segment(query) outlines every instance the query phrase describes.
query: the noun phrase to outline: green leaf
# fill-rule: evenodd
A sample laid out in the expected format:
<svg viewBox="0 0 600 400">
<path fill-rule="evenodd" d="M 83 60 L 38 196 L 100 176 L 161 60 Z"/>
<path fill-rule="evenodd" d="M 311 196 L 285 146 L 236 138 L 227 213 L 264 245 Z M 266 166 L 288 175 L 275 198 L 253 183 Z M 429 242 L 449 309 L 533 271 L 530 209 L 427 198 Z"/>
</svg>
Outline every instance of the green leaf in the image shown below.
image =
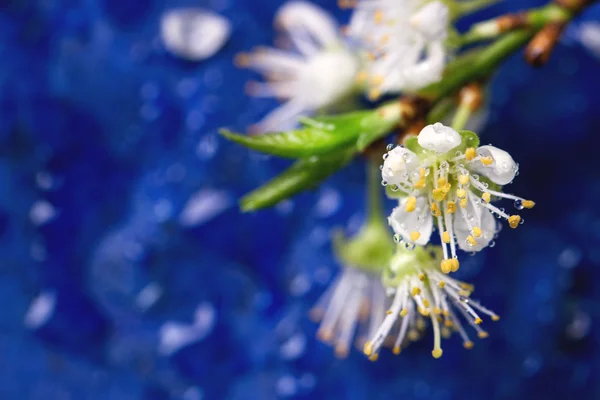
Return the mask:
<svg viewBox="0 0 600 400">
<path fill-rule="evenodd" d="M 347 165 L 353 158 L 355 151 L 352 147 L 333 154 L 320 156 L 316 156 L 296 161 L 293 165 L 282 173 L 265 184 L 246 195 L 240 201 L 240 208 L 245 212 L 255 211 L 260 209 L 269 207 L 302 191 L 313 188 L 332 174 Z"/>
<path fill-rule="evenodd" d="M 278 132 L 252 136 L 239 134 L 224 129 L 219 132 L 229 140 L 247 147 L 265 153 L 290 158 L 302 158 L 330 153 L 353 144 L 360 150 L 362 150 L 386 133 L 401 119 L 401 114 L 396 104 L 391 104 L 375 110 L 360 111 L 332 116 L 324 116 L 313 118 L 302 118 L 298 121 L 303 125 L 300 129 L 284 132 Z"/>
</svg>

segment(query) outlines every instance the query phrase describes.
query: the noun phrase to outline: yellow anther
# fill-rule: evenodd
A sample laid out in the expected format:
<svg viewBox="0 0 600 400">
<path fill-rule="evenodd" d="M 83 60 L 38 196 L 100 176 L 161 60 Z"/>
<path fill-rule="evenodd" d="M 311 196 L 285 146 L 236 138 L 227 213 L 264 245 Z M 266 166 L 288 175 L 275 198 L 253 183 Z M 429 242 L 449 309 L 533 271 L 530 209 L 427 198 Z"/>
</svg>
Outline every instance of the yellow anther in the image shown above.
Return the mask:
<svg viewBox="0 0 600 400">
<path fill-rule="evenodd" d="M 428 326 L 427 325 L 424 319 L 419 317 L 416 321 L 416 325 L 417 329 L 422 330 L 426 330 L 424 329 Z"/>
<path fill-rule="evenodd" d="M 491 319 L 494 321 L 499 321 L 500 319 L 500 317 L 498 315 L 494 314 L 491 317 Z"/>
<path fill-rule="evenodd" d="M 459 205 L 460 203 L 461 208 L 466 208 L 468 203 L 468 199 L 466 198 L 462 199 L 461 198 Z"/>
<path fill-rule="evenodd" d="M 429 307 L 430 305 L 429 301 L 426 299 L 425 300 L 424 298 L 423 303 L 425 307 Z"/>
<path fill-rule="evenodd" d="M 442 338 L 447 339 L 451 337 L 451 330 L 447 328 L 443 327 L 441 329 L 441 334 Z"/>
<path fill-rule="evenodd" d="M 424 281 L 426 277 L 427 276 L 423 273 L 420 273 L 418 276 L 418 277 L 420 281 Z"/>
<path fill-rule="evenodd" d="M 440 281 L 438 285 L 439 287 L 439 288 L 443 289 L 445 287 L 446 283 L 447 282 L 441 281 Z"/>
<path fill-rule="evenodd" d="M 459 183 L 462 185 L 467 185 L 469 182 L 469 176 L 467 175 L 460 175 L 459 178 Z"/>
<path fill-rule="evenodd" d="M 475 239 L 472 235 L 469 235 L 466 240 L 467 240 L 468 244 L 472 246 L 473 246 L 477 245 L 477 241 Z"/>
<path fill-rule="evenodd" d="M 441 212 L 437 204 L 438 203 L 432 203 L 430 207 L 431 212 L 433 216 L 437 217 L 441 215 Z"/>
<path fill-rule="evenodd" d="M 481 237 L 482 233 L 481 229 L 479 227 L 475 226 L 472 231 L 473 235 L 477 238 Z"/>
<path fill-rule="evenodd" d="M 491 194 L 487 192 L 486 192 L 482 194 L 482 199 L 485 203 L 489 203 L 491 200 Z"/>
<path fill-rule="evenodd" d="M 458 293 L 460 296 L 465 297 L 469 297 L 471 294 L 471 292 L 467 290 L 459 290 Z"/>
<path fill-rule="evenodd" d="M 376 24 L 380 24 L 383 20 L 384 16 L 384 14 L 382 10 L 376 10 L 374 14 L 374 20 Z"/>
<path fill-rule="evenodd" d="M 441 348 L 437 348 L 432 351 L 432 356 L 437 359 L 438 359 L 442 356 L 443 352 Z"/>
<path fill-rule="evenodd" d="M 408 313 L 408 309 L 404 308 L 406 309 L 404 309 L 400 312 L 400 316 L 405 317 Z"/>
<path fill-rule="evenodd" d="M 387 310 L 386 313 L 386 315 L 389 315 L 393 313 L 391 310 Z"/>
<path fill-rule="evenodd" d="M 524 208 L 529 209 L 533 208 L 535 206 L 535 202 L 534 202 L 530 200 L 525 200 L 521 203 Z"/>
<path fill-rule="evenodd" d="M 485 166 L 489 166 L 493 164 L 493 160 L 494 161 L 492 157 L 481 157 L 480 159 L 481 163 Z"/>
<path fill-rule="evenodd" d="M 335 347 L 335 354 L 337 358 L 342 359 L 346 358 L 348 356 L 349 352 L 348 346 L 343 345 L 339 345 Z"/>
<path fill-rule="evenodd" d="M 478 337 L 482 339 L 484 339 L 488 337 L 490 335 L 485 331 L 481 331 L 478 333 Z"/>
<path fill-rule="evenodd" d="M 424 168 L 420 168 L 419 170 L 419 174 L 421 178 L 424 178 L 426 175 L 426 169 Z"/>
<path fill-rule="evenodd" d="M 370 362 L 371 361 L 374 362 L 378 360 L 379 356 L 379 354 L 374 354 L 369 357 Z"/>
<path fill-rule="evenodd" d="M 414 231 L 412 233 L 411 231 L 410 237 L 411 241 L 415 242 L 419 239 L 421 235 L 420 232 Z"/>
<path fill-rule="evenodd" d="M 452 272 L 455 272 L 459 270 L 460 264 L 458 259 L 454 258 L 451 259 L 452 266 L 451 268 Z"/>
<path fill-rule="evenodd" d="M 407 212 L 411 212 L 415 210 L 416 208 L 417 201 L 416 197 L 410 196 L 412 197 L 408 197 L 405 206 L 405 211 Z"/>
<path fill-rule="evenodd" d="M 447 204 L 447 212 L 450 214 L 452 214 L 456 212 L 456 203 L 453 201 L 449 201 Z"/>
<path fill-rule="evenodd" d="M 371 356 L 373 353 L 373 346 L 371 342 L 369 341 L 367 341 L 364 345 L 363 349 L 363 353 L 368 356 Z"/>
<path fill-rule="evenodd" d="M 376 86 L 380 86 L 383 82 L 384 81 L 384 77 L 381 75 L 375 75 L 371 77 L 371 83 Z"/>
<path fill-rule="evenodd" d="M 467 194 L 465 189 L 458 189 L 456 192 L 458 198 L 462 199 L 466 198 L 466 196 Z"/>
<path fill-rule="evenodd" d="M 443 242 L 449 244 L 451 240 L 450 235 L 448 231 L 444 231 L 442 235 L 442 240 Z"/>
<path fill-rule="evenodd" d="M 474 347 L 474 343 L 471 341 L 467 341 L 463 343 L 464 348 L 468 350 L 473 348 Z"/>
<path fill-rule="evenodd" d="M 444 177 L 440 177 L 438 180 L 438 186 L 440 187 L 444 187 L 448 182 L 446 178 Z"/>
<path fill-rule="evenodd" d="M 390 38 L 390 36 L 389 35 L 385 35 L 380 38 L 380 44 L 384 45 L 388 43 Z"/>
<path fill-rule="evenodd" d="M 518 227 L 520 223 L 521 219 L 522 218 L 518 215 L 513 215 L 508 218 L 508 220 L 510 227 L 514 229 Z"/>
<path fill-rule="evenodd" d="M 470 147 L 472 148 L 467 148 L 465 152 L 465 158 L 469 161 L 473 160 L 476 156 L 477 155 L 476 152 L 475 148 Z"/>
<path fill-rule="evenodd" d="M 444 323 L 445 326 L 449 328 L 451 328 L 453 326 L 453 322 L 449 319 L 446 319 Z"/>
<path fill-rule="evenodd" d="M 395 346 L 393 349 L 393 354 L 395 355 L 399 355 L 401 351 L 401 347 L 399 346 Z"/>
<path fill-rule="evenodd" d="M 414 287 L 412 290 L 412 296 L 416 296 L 420 294 L 421 293 L 421 289 L 418 287 Z"/>
<path fill-rule="evenodd" d="M 452 268 L 452 264 L 451 260 L 447 259 L 443 260 L 442 259 L 440 266 L 443 273 L 448 274 L 451 272 Z"/>
<path fill-rule="evenodd" d="M 446 194 L 443 190 L 442 188 L 435 188 L 437 189 L 433 189 L 432 193 L 434 200 L 438 202 L 442 201 L 446 198 Z"/>
<path fill-rule="evenodd" d="M 333 337 L 333 332 L 329 330 L 319 330 L 317 333 L 317 338 L 322 341 L 325 342 L 329 342 Z"/>
<path fill-rule="evenodd" d="M 446 194 L 450 192 L 452 185 L 449 183 L 447 183 L 441 188 L 444 193 Z"/>
<path fill-rule="evenodd" d="M 368 73 L 365 71 L 360 71 L 356 76 L 356 81 L 359 83 L 365 82 L 368 78 Z"/>
<path fill-rule="evenodd" d="M 438 307 L 435 307 L 433 311 L 436 315 L 440 315 L 442 314 L 442 310 Z"/>
<path fill-rule="evenodd" d="M 412 341 L 416 341 L 418 340 L 420 336 L 418 331 L 413 329 L 408 332 L 407 337 Z"/>
<path fill-rule="evenodd" d="M 481 318 L 476 318 L 474 321 L 474 322 L 476 325 L 480 325 L 483 322 Z"/>
<path fill-rule="evenodd" d="M 420 307 L 419 311 L 423 316 L 427 317 L 431 314 L 430 313 L 429 309 L 421 308 Z M 421 328 L 419 329 L 423 329 L 425 328 Z"/>
<path fill-rule="evenodd" d="M 425 179 L 424 178 L 420 178 L 417 182 L 413 184 L 413 187 L 417 189 L 421 189 L 425 187 L 426 183 Z"/>
<path fill-rule="evenodd" d="M 381 90 L 377 88 L 373 88 L 368 92 L 368 96 L 369 100 L 373 101 L 378 100 L 381 96 Z"/>
</svg>

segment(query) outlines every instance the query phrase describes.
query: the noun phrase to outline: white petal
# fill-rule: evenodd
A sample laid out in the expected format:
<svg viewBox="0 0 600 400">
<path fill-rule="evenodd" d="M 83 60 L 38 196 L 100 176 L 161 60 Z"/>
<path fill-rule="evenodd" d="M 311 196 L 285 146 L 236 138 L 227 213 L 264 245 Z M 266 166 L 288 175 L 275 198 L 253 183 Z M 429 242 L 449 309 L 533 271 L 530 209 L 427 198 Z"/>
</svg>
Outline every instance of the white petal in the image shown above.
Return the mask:
<svg viewBox="0 0 600 400">
<path fill-rule="evenodd" d="M 473 227 L 477 226 L 481 229 L 482 234 L 479 238 L 475 238 L 477 243 L 474 247 L 467 242 L 467 236 L 472 235 L 470 226 L 465 219 L 462 211 L 458 209 L 454 216 L 453 226 L 459 247 L 463 250 L 469 252 L 478 252 L 488 246 L 496 234 L 497 230 L 496 220 L 491 212 L 486 208 L 480 205 L 476 205 L 473 201 L 469 201 L 466 210 L 467 218 L 470 218 Z"/>
<path fill-rule="evenodd" d="M 410 24 L 428 39 L 426 40 L 442 40 L 446 38 L 448 25 L 449 13 L 448 7 L 439 1 L 435 1 L 427 4 L 419 9 L 410 19 Z"/>
<path fill-rule="evenodd" d="M 422 246 L 428 244 L 433 228 L 433 218 L 429 210 L 429 205 L 428 200 L 421 196 L 417 198 L 417 205 L 415 210 L 411 212 L 405 212 L 406 198 L 399 202 L 399 206 L 394 209 L 387 221 L 396 234 L 400 235 L 406 242 Z M 412 242 L 410 238 L 410 234 L 415 231 L 420 233 L 420 237 L 416 242 Z"/>
<path fill-rule="evenodd" d="M 337 44 L 341 41 L 338 32 L 338 25 L 335 20 L 323 9 L 309 2 L 301 1 L 293 1 L 285 4 L 279 9 L 275 18 L 277 24 L 281 26 L 288 31 L 290 35 L 307 33 L 323 47 Z M 296 31 L 300 30 L 304 32 Z"/>
<path fill-rule="evenodd" d="M 212 56 L 219 50 L 220 50 L 230 36 L 231 28 L 231 24 L 224 18 L 218 14 L 197 8 L 184 8 L 169 11 L 162 16 L 161 21 L 161 36 L 166 49 L 178 56 L 191 61 L 198 61 L 206 59 Z"/>
<path fill-rule="evenodd" d="M 382 179 L 388 183 L 388 184 L 397 185 L 408 178 L 410 173 L 419 167 L 420 163 L 416 154 L 404 147 L 398 146 L 388 152 L 382 168 Z"/>
<path fill-rule="evenodd" d="M 424 87 L 428 85 L 439 81 L 442 77 L 446 62 L 446 52 L 443 43 L 439 42 L 428 43 L 425 58 L 402 71 L 402 76 L 403 86 L 405 90 L 416 90 Z"/>
<path fill-rule="evenodd" d="M 440 123 L 426 126 L 420 133 L 418 136 L 418 142 L 420 146 L 426 149 L 440 153 L 445 153 L 455 148 L 460 145 L 462 140 L 461 137 L 457 131 Z"/>
<path fill-rule="evenodd" d="M 499 185 L 506 185 L 512 181 L 518 171 L 518 166 L 509 153 L 493 146 L 482 146 L 477 149 L 477 153 L 485 157 L 492 157 L 494 161 L 492 165 L 488 166 L 483 165 L 480 161 L 475 161 L 469 167 L 471 171 L 479 173 L 484 176 L 488 177 L 491 181 Z"/>
</svg>

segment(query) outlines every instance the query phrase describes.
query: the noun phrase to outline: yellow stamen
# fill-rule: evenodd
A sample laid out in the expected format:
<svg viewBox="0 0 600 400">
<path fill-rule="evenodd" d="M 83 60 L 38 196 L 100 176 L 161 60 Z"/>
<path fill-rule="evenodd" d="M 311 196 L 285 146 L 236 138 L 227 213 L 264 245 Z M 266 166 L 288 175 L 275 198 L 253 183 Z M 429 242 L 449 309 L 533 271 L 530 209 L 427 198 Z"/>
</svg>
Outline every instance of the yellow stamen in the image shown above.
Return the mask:
<svg viewBox="0 0 600 400">
<path fill-rule="evenodd" d="M 447 204 L 447 212 L 450 214 L 452 214 L 456 212 L 456 203 L 453 201 L 449 201 Z"/>
<path fill-rule="evenodd" d="M 445 186 L 448 182 L 446 178 L 444 177 L 440 177 L 438 180 L 438 186 L 441 187 Z"/>
<path fill-rule="evenodd" d="M 441 281 L 440 281 L 438 285 L 439 287 L 439 288 L 443 289 L 445 287 L 446 283 L 447 282 Z"/>
<path fill-rule="evenodd" d="M 442 188 L 441 186 L 442 191 L 446 194 L 450 192 L 452 185 L 450 183 L 446 183 Z"/>
<path fill-rule="evenodd" d="M 467 148 L 465 152 L 465 158 L 469 161 L 473 160 L 476 156 L 477 155 L 476 152 L 475 148 Z"/>
<path fill-rule="evenodd" d="M 491 200 L 491 194 L 487 192 L 486 192 L 482 194 L 482 199 L 485 203 L 489 203 Z"/>
<path fill-rule="evenodd" d="M 378 100 L 381 96 L 381 90 L 377 88 L 374 88 L 369 91 L 368 96 L 369 100 L 373 101 Z"/>
<path fill-rule="evenodd" d="M 480 228 L 476 226 L 475 228 L 474 226 L 472 233 L 473 231 L 473 235 L 477 238 L 481 237 L 482 233 L 481 229 Z"/>
<path fill-rule="evenodd" d="M 455 272 L 459 270 L 460 264 L 458 259 L 454 258 L 451 259 L 452 266 L 451 268 L 452 272 Z"/>
<path fill-rule="evenodd" d="M 472 349 L 474 347 L 474 343 L 471 341 L 467 341 L 463 343 L 464 348 L 468 350 Z"/>
<path fill-rule="evenodd" d="M 536 203 L 530 200 L 525 200 L 523 201 L 522 202 L 522 206 L 527 209 L 530 209 L 534 207 Z"/>
<path fill-rule="evenodd" d="M 520 223 L 521 219 L 522 218 L 518 215 L 513 215 L 508 218 L 508 220 L 510 227 L 514 229 L 518 227 Z"/>
<path fill-rule="evenodd" d="M 389 315 L 393 313 L 391 310 L 387 310 L 386 313 L 386 315 Z"/>
<path fill-rule="evenodd" d="M 477 245 L 477 241 L 475 239 L 472 235 L 469 235 L 466 240 L 467 240 L 468 244 L 471 244 L 469 245 L 473 246 Z"/>
<path fill-rule="evenodd" d="M 474 322 L 476 325 L 480 325 L 483 322 L 481 318 L 476 318 L 474 321 Z"/>
<path fill-rule="evenodd" d="M 368 356 L 371 356 L 373 353 L 373 346 L 371 342 L 369 341 L 367 341 L 364 345 L 363 349 L 363 353 Z"/>
<path fill-rule="evenodd" d="M 460 287 L 466 290 L 473 292 L 474 290 L 474 286 L 471 284 L 466 283 L 462 282 L 464 283 L 460 283 Z"/>
<path fill-rule="evenodd" d="M 412 290 L 412 296 L 416 296 L 420 294 L 421 293 L 421 289 L 418 287 L 414 287 Z"/>
<path fill-rule="evenodd" d="M 441 212 L 437 204 L 438 203 L 432 203 L 430 207 L 431 212 L 433 216 L 437 217 L 441 215 Z"/>
<path fill-rule="evenodd" d="M 489 335 L 488 333 L 484 331 L 480 331 L 478 334 L 478 337 L 482 339 L 484 339 L 488 337 Z"/>
<path fill-rule="evenodd" d="M 499 321 L 500 319 L 500 317 L 499 316 L 494 314 L 494 315 L 491 316 L 491 319 L 494 321 Z"/>
<path fill-rule="evenodd" d="M 438 202 L 443 201 L 446 197 L 446 192 L 445 194 L 442 188 L 435 188 L 437 189 L 433 189 L 432 193 L 434 200 Z"/>
<path fill-rule="evenodd" d="M 319 330 L 317 333 L 317 338 L 322 341 L 325 342 L 329 342 L 333 337 L 333 332 L 332 332 L 329 330 Z"/>
<path fill-rule="evenodd" d="M 405 211 L 407 212 L 411 212 L 415 210 L 416 208 L 417 201 L 416 197 L 410 196 L 412 197 L 408 197 L 405 206 Z"/>
<path fill-rule="evenodd" d="M 426 169 L 424 168 L 420 168 L 419 170 L 419 174 L 421 178 L 424 178 L 426 175 Z"/>
<path fill-rule="evenodd" d="M 463 199 L 465 198 L 467 194 L 465 189 L 458 189 L 456 193 L 458 198 Z"/>
<path fill-rule="evenodd" d="M 384 16 L 384 14 L 382 10 L 376 10 L 374 14 L 374 20 L 376 24 L 380 24 L 383 20 Z"/>
<path fill-rule="evenodd" d="M 443 273 L 448 274 L 451 272 L 452 268 L 452 264 L 451 260 L 445 259 L 446 260 L 442 260 L 440 266 Z"/>
<path fill-rule="evenodd" d="M 371 361 L 374 362 L 378 360 L 379 356 L 379 354 L 374 354 L 369 357 L 370 362 Z"/>
<path fill-rule="evenodd" d="M 413 184 L 414 188 L 419 189 L 425 188 L 426 182 L 424 178 L 420 178 L 420 180 Z"/>
<path fill-rule="evenodd" d="M 450 236 L 448 231 L 444 231 L 442 235 L 442 240 L 443 242 L 449 244 L 451 240 L 450 241 Z"/>
<path fill-rule="evenodd" d="M 435 307 L 433 311 L 436 315 L 440 315 L 442 314 L 442 310 L 438 307 Z"/>
<path fill-rule="evenodd" d="M 384 77 L 381 75 L 375 75 L 371 77 L 371 83 L 376 86 L 380 86 L 383 82 L 384 81 Z"/>
<path fill-rule="evenodd" d="M 335 353 L 336 357 L 340 359 L 344 359 L 348 356 L 349 352 L 349 350 L 347 346 L 343 345 L 339 345 L 335 347 Z"/>
<path fill-rule="evenodd" d="M 400 312 L 400 316 L 405 317 L 408 313 L 408 309 L 404 308 L 406 309 L 404 309 Z"/>
<path fill-rule="evenodd" d="M 393 349 L 393 354 L 395 355 L 399 355 L 401 351 L 401 350 L 400 346 L 395 346 Z"/>
<path fill-rule="evenodd" d="M 468 203 L 468 199 L 466 198 L 462 199 L 461 198 L 460 204 L 461 208 L 466 208 Z"/>
<path fill-rule="evenodd" d="M 356 81 L 359 83 L 365 82 L 366 81 L 368 77 L 368 73 L 365 71 L 361 71 L 357 74 L 356 79 Z"/>
<path fill-rule="evenodd" d="M 459 182 L 461 185 L 465 185 L 469 183 L 469 176 L 467 175 L 460 175 L 459 178 Z"/>
<path fill-rule="evenodd" d="M 424 273 L 420 273 L 418 276 L 418 277 L 420 281 L 424 281 L 426 277 Z"/>
<path fill-rule="evenodd" d="M 453 322 L 449 319 L 446 319 L 444 323 L 446 327 L 451 328 L 453 326 Z"/>
<path fill-rule="evenodd" d="M 411 231 L 410 237 L 411 241 L 415 242 L 419 239 L 421 235 L 420 232 L 414 231 L 412 233 Z"/>
<path fill-rule="evenodd" d="M 426 299 L 425 300 L 424 298 L 423 303 L 425 307 L 429 307 L 430 305 L 429 301 Z"/>
<path fill-rule="evenodd" d="M 489 166 L 492 165 L 493 161 L 494 161 L 492 157 L 481 157 L 480 159 L 481 163 L 485 166 Z"/>
</svg>

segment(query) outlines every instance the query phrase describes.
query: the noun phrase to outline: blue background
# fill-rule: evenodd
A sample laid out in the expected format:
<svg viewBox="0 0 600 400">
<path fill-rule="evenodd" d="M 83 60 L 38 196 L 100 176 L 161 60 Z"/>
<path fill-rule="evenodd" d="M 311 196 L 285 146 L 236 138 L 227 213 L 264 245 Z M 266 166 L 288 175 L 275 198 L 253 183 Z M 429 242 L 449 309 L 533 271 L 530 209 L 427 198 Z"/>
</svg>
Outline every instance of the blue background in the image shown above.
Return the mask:
<svg viewBox="0 0 600 400">
<path fill-rule="evenodd" d="M 348 399 L 526 399 L 600 398 L 599 357 L 600 201 L 600 63 L 572 40 L 558 47 L 547 67 L 534 71 L 517 55 L 502 68 L 490 90 L 490 119 L 481 139 L 508 150 L 521 165 L 521 175 L 506 189 L 535 200 L 539 206 L 522 214 L 527 222 L 516 231 L 505 229 L 496 246 L 464 262 L 459 277 L 477 284 L 476 296 L 502 316 L 501 322 L 485 326 L 491 336 L 466 352 L 456 337 L 444 343 L 444 358 L 432 360 L 430 334 L 397 357 L 386 353 L 374 364 L 355 350 L 346 361 L 336 360 L 331 349 L 314 339 L 316 327 L 305 315 L 339 268 L 329 252 L 329 231 L 339 225 L 355 231 L 363 217 L 363 167 L 357 162 L 312 193 L 302 195 L 274 209 L 241 216 L 234 200 L 281 170 L 287 162 L 261 156 L 224 142 L 216 132 L 223 125 L 242 131 L 276 104 L 270 100 L 253 100 L 240 94 L 251 75 L 232 66 L 233 55 L 256 45 L 273 43 L 272 18 L 280 0 L 137 1 L 133 0 L 0 0 L 0 304 L 0 399 L 271 399 L 275 398 Z M 201 63 L 185 62 L 166 53 L 159 39 L 159 17 L 166 9 L 192 4 L 219 12 L 233 23 L 232 38 L 217 55 Z M 167 356 L 158 350 L 161 328 L 167 323 L 191 324 L 196 309 L 203 311 L 204 330 L 197 341 Z M 196 192 L 218 194 L 222 208 L 196 224 L 181 224 L 179 215 Z M 48 321 L 35 329 L 26 328 L 22 319 L 39 292 L 55 293 L 57 304 Z M 57 214 L 44 224 L 33 224 L 29 212 L 42 201 L 51 204 Z M 153 306 L 141 310 L 135 299 L 146 286 L 160 287 L 163 293 Z M 478 17 L 544 2 L 506 0 Z M 582 17 L 598 20 L 598 6 Z M 333 1 L 320 1 L 343 18 Z"/>
</svg>

